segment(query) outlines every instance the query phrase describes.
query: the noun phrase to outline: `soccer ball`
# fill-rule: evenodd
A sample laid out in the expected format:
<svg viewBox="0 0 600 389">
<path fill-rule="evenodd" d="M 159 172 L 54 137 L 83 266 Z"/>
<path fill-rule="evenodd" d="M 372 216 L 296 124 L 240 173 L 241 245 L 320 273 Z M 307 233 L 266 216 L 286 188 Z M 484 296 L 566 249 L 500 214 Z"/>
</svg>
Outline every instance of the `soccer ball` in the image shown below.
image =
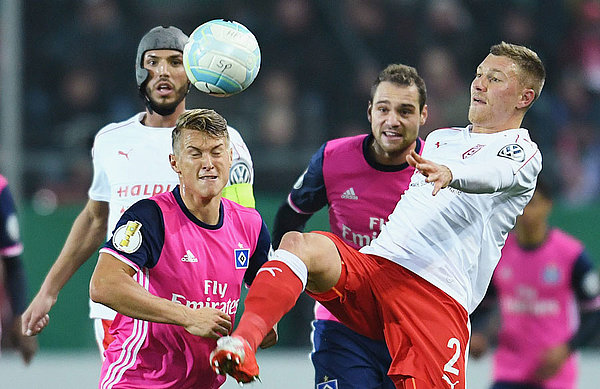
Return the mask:
<svg viewBox="0 0 600 389">
<path fill-rule="evenodd" d="M 193 85 L 202 92 L 215 96 L 224 97 L 238 93 L 246 89 L 255 79 L 260 69 L 261 55 L 258 43 L 254 35 L 243 25 L 237 22 L 218 19 L 203 23 L 193 31 L 184 47 L 183 55 L 184 67 L 188 78 Z"/>
</svg>

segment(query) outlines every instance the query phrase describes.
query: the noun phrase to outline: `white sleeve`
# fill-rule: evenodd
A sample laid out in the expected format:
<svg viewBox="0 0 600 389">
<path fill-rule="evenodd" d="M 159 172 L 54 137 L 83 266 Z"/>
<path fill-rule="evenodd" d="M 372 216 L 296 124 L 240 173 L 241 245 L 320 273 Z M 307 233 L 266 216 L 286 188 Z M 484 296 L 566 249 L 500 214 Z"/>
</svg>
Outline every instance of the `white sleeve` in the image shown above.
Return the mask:
<svg viewBox="0 0 600 389">
<path fill-rule="evenodd" d="M 93 200 L 97 201 L 110 202 L 110 184 L 102 163 L 102 153 L 95 140 L 94 145 L 91 152 L 93 165 L 93 176 L 92 183 L 88 191 L 88 197 Z"/>
<path fill-rule="evenodd" d="M 520 142 L 500 145 L 493 150 L 495 154 L 490 155 L 487 161 L 467 164 L 458 162 L 453 162 L 445 164 L 450 170 L 453 176 L 450 186 L 467 193 L 493 193 L 513 188 L 526 189 L 534 187 L 538 175 L 541 170 L 541 153 L 534 143 L 527 142 Z"/>
</svg>

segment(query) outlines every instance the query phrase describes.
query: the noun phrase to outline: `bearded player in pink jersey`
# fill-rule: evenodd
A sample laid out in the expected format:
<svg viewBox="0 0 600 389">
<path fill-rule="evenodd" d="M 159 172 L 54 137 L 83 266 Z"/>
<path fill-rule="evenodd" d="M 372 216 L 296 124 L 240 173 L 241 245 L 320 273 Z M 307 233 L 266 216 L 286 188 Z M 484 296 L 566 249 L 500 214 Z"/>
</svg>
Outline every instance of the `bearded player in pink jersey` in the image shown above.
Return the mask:
<svg viewBox="0 0 600 389">
<path fill-rule="evenodd" d="M 185 112 L 178 120 L 173 133 L 173 153 L 170 157 L 171 167 L 178 175 L 180 184 L 171 191 L 137 202 L 125 212 L 118 222 L 111 238 L 100 251 L 100 257 L 91 279 L 90 296 L 94 301 L 107 305 L 118 312 L 111 328 L 114 339 L 106 350 L 99 385 L 100 389 L 119 388 L 218 388 L 226 377 L 215 375 L 207 357 L 216 344 L 216 339 L 230 332 L 240 300 L 242 283 L 250 284 L 261 266 L 267 259 L 271 247 L 268 229 L 257 211 L 220 197 L 227 182 L 232 161 L 232 152 L 225 120 L 213 110 L 198 109 Z"/>
<path fill-rule="evenodd" d="M 60 254 L 48 273 L 39 291 L 22 316 L 22 329 L 25 334 L 36 335 L 48 324 L 49 318 L 48 314 L 64 285 L 109 236 L 122 213 L 136 201 L 164 192 L 170 192 L 178 183 L 177 176 L 168 165 L 168 157 L 171 152 L 171 132 L 177 119 L 185 110 L 185 99 L 190 87 L 183 65 L 183 48 L 188 38 L 179 28 L 157 26 L 146 33 L 140 40 L 137 51 L 135 67 L 137 86 L 147 109 L 123 122 L 109 124 L 100 130 L 95 138 L 92 153 L 94 172 L 93 181 L 89 190 L 89 201 L 74 223 Z M 241 136 L 235 129 L 228 127 L 233 157 L 233 165 L 224 196 L 246 206 L 254 206 L 254 199 L 252 191 L 253 171 L 250 154 Z M 101 355 L 112 340 L 109 329 L 116 312 L 102 305 L 90 302 L 90 316 L 94 321 L 95 336 Z"/>
<path fill-rule="evenodd" d="M 491 330 L 496 306 L 499 305 L 500 324 L 497 349 L 494 354 L 493 389 L 575 389 L 577 385 L 577 363 L 576 350 L 593 339 L 600 327 L 600 285 L 598 273 L 580 241 L 559 229 L 549 227 L 548 221 L 552 208 L 552 192 L 545 182 L 539 180 L 534 196 L 519 218 L 502 251 L 502 255 L 485 298 L 473 316 L 473 332 L 470 353 L 477 358 L 487 350 L 487 335 Z"/>
<path fill-rule="evenodd" d="M 275 218 L 273 238 L 276 247 L 286 231 L 303 231 L 305 223 L 314 213 L 327 205 L 329 209 L 330 230 L 349 245 L 357 249 L 369 244 L 377 235 L 402 194 L 408 187 L 414 168 L 405 161 L 411 150 L 421 153 L 424 143 L 418 136 L 420 126 L 424 124 L 427 118 L 426 91 L 425 83 L 413 67 L 393 63 L 381 71 L 371 88 L 371 98 L 368 104 L 367 114 L 372 133 L 332 140 L 326 143 L 313 155 L 307 169 L 297 181 L 284 204 L 280 208 Z M 386 374 L 392 361 L 385 342 L 368 338 L 357 333 L 340 323 L 338 319 L 320 304 L 316 303 L 312 334 L 313 350 L 311 358 L 315 371 L 315 388 L 394 388 L 393 383 Z"/>
<path fill-rule="evenodd" d="M 295 303 L 304 289 L 351 329 L 367 337 L 386 341 L 392 360 L 388 374 L 398 388 L 417 388 L 464 389 L 469 336 L 469 315 L 483 298 L 508 233 L 533 194 L 537 176 L 541 168 L 541 154 L 526 130 L 520 127 L 525 114 L 540 93 L 545 79 L 545 68 L 536 53 L 526 47 L 503 43 L 491 47 L 490 53 L 478 66 L 471 88 L 469 119 L 472 124 L 464 128 L 450 128 L 433 131 L 428 137 L 421 157 L 413 150 L 406 160 L 416 169 L 408 189 L 403 195 L 377 237 L 358 252 L 334 234 L 323 232 L 310 233 L 288 232 L 282 239 L 278 249 L 258 274 L 246 298 L 244 314 L 232 336 L 221 338 L 210 357 L 216 372 L 233 375 L 239 381 L 251 381 L 258 373 L 254 352 L 271 328 Z"/>
</svg>

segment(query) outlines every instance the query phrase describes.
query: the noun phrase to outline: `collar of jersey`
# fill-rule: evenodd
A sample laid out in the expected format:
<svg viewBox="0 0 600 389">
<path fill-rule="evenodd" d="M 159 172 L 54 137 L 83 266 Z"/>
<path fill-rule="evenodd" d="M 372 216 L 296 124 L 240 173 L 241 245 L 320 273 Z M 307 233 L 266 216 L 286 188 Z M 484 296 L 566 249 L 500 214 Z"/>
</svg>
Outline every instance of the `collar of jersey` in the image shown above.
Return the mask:
<svg viewBox="0 0 600 389">
<path fill-rule="evenodd" d="M 362 146 L 363 155 L 366 161 L 370 167 L 379 171 L 388 172 L 393 172 L 400 171 L 405 169 L 409 166 L 408 163 L 405 163 L 397 165 L 386 165 L 378 163 L 375 159 L 371 156 L 369 147 L 371 143 L 375 141 L 373 135 L 369 134 L 363 141 Z M 415 151 L 420 154 L 421 154 L 422 143 L 420 138 L 417 136 Z"/>
<path fill-rule="evenodd" d="M 219 219 L 216 225 L 211 225 L 203 222 L 197 218 L 188 210 L 183 201 L 181 197 L 180 188 L 178 184 L 172 192 L 180 208 L 187 218 L 197 225 L 203 228 L 212 230 L 216 230 L 222 227 L 223 223 L 224 215 L 223 202 L 220 203 L 219 212 Z"/>
</svg>

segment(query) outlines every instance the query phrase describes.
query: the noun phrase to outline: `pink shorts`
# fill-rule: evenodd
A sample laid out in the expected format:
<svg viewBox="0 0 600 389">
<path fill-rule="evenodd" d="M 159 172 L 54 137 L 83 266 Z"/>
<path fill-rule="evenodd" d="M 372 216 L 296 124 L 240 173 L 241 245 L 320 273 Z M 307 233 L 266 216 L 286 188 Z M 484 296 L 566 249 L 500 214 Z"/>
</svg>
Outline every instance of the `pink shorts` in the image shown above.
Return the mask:
<svg viewBox="0 0 600 389">
<path fill-rule="evenodd" d="M 437 287 L 398 264 L 377 256 L 360 253 L 334 234 L 318 231 L 334 241 L 342 260 L 342 273 L 338 282 L 330 291 L 320 294 L 307 293 L 320 302 L 343 323 L 358 333 L 377 340 L 385 339 L 393 360 L 388 374 L 399 388 L 403 388 L 406 380 L 412 376 L 427 388 L 464 389 L 467 345 L 469 340 L 468 313 L 460 304 Z"/>
</svg>

